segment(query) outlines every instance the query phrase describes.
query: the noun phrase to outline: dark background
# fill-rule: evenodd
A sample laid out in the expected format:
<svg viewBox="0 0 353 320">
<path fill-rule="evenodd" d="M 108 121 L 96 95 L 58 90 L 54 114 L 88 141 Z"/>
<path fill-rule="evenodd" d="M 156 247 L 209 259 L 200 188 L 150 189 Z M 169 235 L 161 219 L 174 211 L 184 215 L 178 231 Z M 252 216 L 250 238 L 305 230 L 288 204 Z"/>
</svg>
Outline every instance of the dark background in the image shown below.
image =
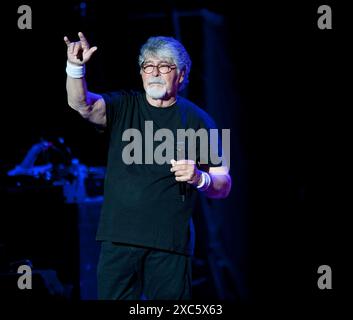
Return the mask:
<svg viewBox="0 0 353 320">
<path fill-rule="evenodd" d="M 231 172 L 233 179 L 233 189 L 229 199 L 213 203 L 215 223 L 220 227 L 220 237 L 235 274 L 237 285 L 235 294 L 237 301 L 328 305 L 344 298 L 343 290 L 348 288 L 348 217 L 350 212 L 344 204 L 346 172 L 344 168 L 347 133 L 346 112 L 349 105 L 345 97 L 348 91 L 348 34 L 347 9 L 332 1 L 324 3 L 310 2 L 282 4 L 235 1 L 232 8 L 223 1 L 133 1 L 117 3 L 91 0 L 86 2 L 86 10 L 80 9 L 80 1 L 43 3 L 30 1 L 25 4 L 31 5 L 33 16 L 33 30 L 21 30 L 17 28 L 17 9 L 20 3 L 16 1 L 2 10 L 2 43 L 1 47 L 2 103 L 0 134 L 1 147 L 0 166 L 3 173 L 12 168 L 22 160 L 27 150 L 41 138 L 47 139 L 62 136 L 82 163 L 94 166 L 104 166 L 106 159 L 106 142 L 104 134 L 100 134 L 67 106 L 65 87 L 66 46 L 63 41 L 64 34 L 76 41 L 78 31 L 83 31 L 90 43 L 99 47 L 86 69 L 90 91 L 98 92 L 128 88 L 141 88 L 137 58 L 140 45 L 151 35 L 165 35 L 178 37 L 188 50 L 193 61 L 189 86 L 184 95 L 211 114 L 221 128 L 231 128 L 232 136 Z M 317 8 L 322 4 L 330 4 L 333 14 L 333 30 L 318 30 L 317 25 Z M 323 264 L 331 265 L 333 275 L 333 291 L 317 289 L 317 268 Z M 179 30 L 173 22 L 174 12 L 184 13 L 179 21 Z"/>
</svg>

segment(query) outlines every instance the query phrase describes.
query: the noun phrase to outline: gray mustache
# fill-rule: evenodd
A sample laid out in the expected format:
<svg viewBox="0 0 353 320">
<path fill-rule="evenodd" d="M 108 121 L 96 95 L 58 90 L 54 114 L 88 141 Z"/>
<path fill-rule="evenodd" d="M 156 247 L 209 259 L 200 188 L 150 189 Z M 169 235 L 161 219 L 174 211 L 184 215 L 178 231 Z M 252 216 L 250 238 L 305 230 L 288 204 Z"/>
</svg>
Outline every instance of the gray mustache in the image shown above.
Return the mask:
<svg viewBox="0 0 353 320">
<path fill-rule="evenodd" d="M 149 86 L 151 84 L 160 84 L 164 85 L 165 83 L 163 80 L 159 79 L 154 79 L 148 82 Z"/>
</svg>

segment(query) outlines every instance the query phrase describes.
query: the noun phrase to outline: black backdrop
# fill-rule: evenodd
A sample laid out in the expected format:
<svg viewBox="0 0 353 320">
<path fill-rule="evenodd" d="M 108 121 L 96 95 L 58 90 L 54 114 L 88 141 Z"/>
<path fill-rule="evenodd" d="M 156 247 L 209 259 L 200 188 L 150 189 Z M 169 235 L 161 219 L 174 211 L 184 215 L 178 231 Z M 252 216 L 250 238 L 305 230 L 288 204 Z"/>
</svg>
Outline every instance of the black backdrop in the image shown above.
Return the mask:
<svg viewBox="0 0 353 320">
<path fill-rule="evenodd" d="M 232 168 L 234 187 L 231 195 L 222 206 L 221 222 L 225 225 L 222 235 L 235 269 L 245 278 L 242 290 L 250 292 L 249 302 L 298 302 L 326 304 L 340 298 L 349 276 L 346 259 L 348 237 L 346 220 L 349 213 L 343 204 L 344 192 L 342 183 L 345 177 L 344 162 L 345 138 L 348 83 L 345 79 L 348 60 L 348 22 L 345 8 L 330 2 L 333 13 L 333 30 L 319 30 L 316 25 L 318 7 L 322 3 L 312 2 L 283 4 L 271 3 L 261 4 L 237 2 L 232 9 L 222 1 L 167 1 L 116 3 L 87 0 L 86 16 L 81 10 L 79 1 L 42 3 L 30 1 L 33 13 L 33 30 L 18 30 L 17 23 L 19 1 L 4 7 L 1 14 L 2 38 L 1 52 L 2 98 L 2 123 L 0 127 L 1 150 L 0 165 L 3 172 L 20 162 L 28 148 L 42 137 L 49 139 L 59 135 L 64 137 L 78 158 L 87 165 L 104 165 L 106 148 L 104 136 L 99 134 L 67 107 L 65 92 L 65 45 L 62 39 L 65 34 L 74 39 L 78 30 L 83 32 L 98 49 L 88 68 L 89 89 L 98 92 L 120 88 L 139 88 L 140 84 L 136 62 L 139 45 L 151 34 L 179 35 L 192 56 L 194 64 L 187 93 L 188 97 L 211 113 L 222 127 L 232 128 Z M 224 18 L 221 29 L 204 27 L 202 19 L 186 15 L 182 18 L 179 32 L 173 24 L 173 9 L 190 12 L 206 9 Z M 317 289 L 317 267 L 323 264 L 331 265 L 334 276 L 334 291 L 321 291 Z M 223 46 L 224 55 L 219 56 L 205 53 L 205 41 Z M 209 71 L 217 80 L 205 77 L 205 69 L 208 63 L 220 64 L 222 72 Z M 217 106 L 214 101 L 218 92 L 222 92 L 222 105 Z M 213 87 L 216 93 L 210 96 L 204 89 Z"/>
</svg>

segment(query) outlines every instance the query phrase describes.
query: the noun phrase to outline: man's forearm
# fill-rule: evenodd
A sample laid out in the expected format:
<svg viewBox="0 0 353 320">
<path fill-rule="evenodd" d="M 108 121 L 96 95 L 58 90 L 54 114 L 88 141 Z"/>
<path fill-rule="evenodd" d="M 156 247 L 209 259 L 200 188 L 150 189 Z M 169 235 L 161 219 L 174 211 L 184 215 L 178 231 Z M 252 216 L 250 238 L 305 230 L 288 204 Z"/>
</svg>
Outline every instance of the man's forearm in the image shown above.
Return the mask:
<svg viewBox="0 0 353 320">
<path fill-rule="evenodd" d="M 209 173 L 211 180 L 211 181 L 210 185 L 208 189 L 204 191 L 205 195 L 210 198 L 218 198 L 218 199 L 227 197 L 231 189 L 232 182 L 231 178 L 229 174 L 215 174 Z"/>
<path fill-rule="evenodd" d="M 89 112 L 89 107 L 90 103 L 86 100 L 88 100 L 88 93 L 87 86 L 85 78 L 73 78 L 69 76 L 67 76 L 67 80 L 66 84 L 68 103 L 70 107 L 79 112 L 83 115 L 88 112 Z"/>
</svg>

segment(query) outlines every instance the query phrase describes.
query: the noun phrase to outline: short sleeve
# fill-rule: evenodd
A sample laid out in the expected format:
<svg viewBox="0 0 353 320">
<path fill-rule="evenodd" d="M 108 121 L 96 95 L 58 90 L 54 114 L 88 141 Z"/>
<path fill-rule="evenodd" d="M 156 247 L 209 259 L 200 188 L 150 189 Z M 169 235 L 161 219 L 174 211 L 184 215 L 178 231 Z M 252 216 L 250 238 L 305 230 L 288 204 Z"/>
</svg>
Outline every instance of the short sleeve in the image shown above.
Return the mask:
<svg viewBox="0 0 353 320">
<path fill-rule="evenodd" d="M 207 143 L 207 147 L 200 145 L 200 149 L 198 154 L 199 156 L 199 162 L 201 166 L 214 167 L 218 167 L 226 164 L 223 158 L 222 141 L 222 130 L 219 129 L 216 124 L 212 117 L 205 113 L 201 122 L 200 127 L 206 130 L 208 135 Z M 207 152 L 203 151 L 207 149 Z"/>
<path fill-rule="evenodd" d="M 116 123 L 121 117 L 123 101 L 123 96 L 121 92 L 109 92 L 107 93 L 103 93 L 102 96 L 105 102 L 106 108 L 107 128 L 109 132 L 111 132 Z"/>
</svg>

